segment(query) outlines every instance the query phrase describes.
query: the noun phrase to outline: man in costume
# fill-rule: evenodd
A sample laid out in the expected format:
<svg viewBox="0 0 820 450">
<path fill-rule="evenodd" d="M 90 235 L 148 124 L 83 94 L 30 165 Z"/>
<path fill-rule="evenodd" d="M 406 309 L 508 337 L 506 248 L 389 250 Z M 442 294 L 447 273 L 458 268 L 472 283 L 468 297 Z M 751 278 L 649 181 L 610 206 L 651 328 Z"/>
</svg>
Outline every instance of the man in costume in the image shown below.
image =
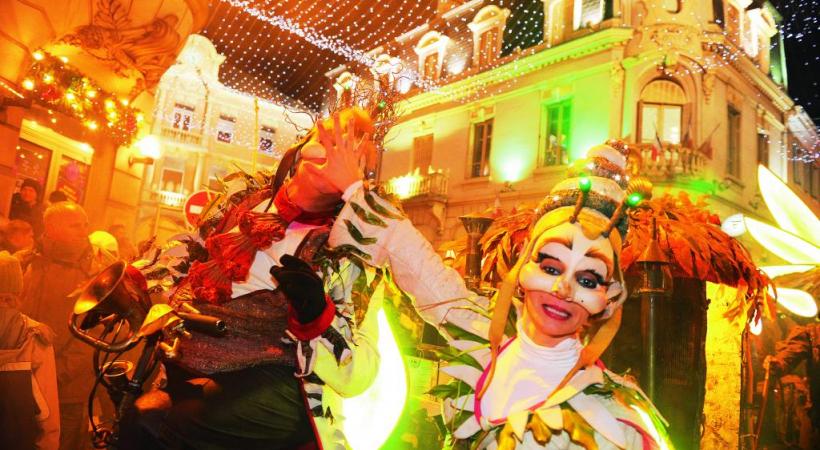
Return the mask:
<svg viewBox="0 0 820 450">
<path fill-rule="evenodd" d="M 503 283 L 492 309 L 488 300 L 467 290 L 460 276 L 442 263 L 438 255 L 406 218 L 392 218 L 383 224 L 371 224 L 363 219 L 384 209 L 398 217 L 398 211 L 361 190 L 354 192 L 337 218 L 353 225 L 358 235 L 352 236 L 339 227 L 331 230 L 331 245 L 352 245 L 369 255 L 368 262 L 377 266 L 388 265 L 398 285 L 413 297 L 422 317 L 445 333 L 457 356 L 443 371 L 457 380 L 441 390 L 445 394 L 444 419 L 456 441 L 478 449 L 633 449 L 670 448 L 665 432 L 665 422 L 637 386 L 605 369 L 598 359 L 616 333 L 620 322 L 622 302 L 627 298 L 618 258 L 627 227 L 625 208 L 650 194 L 651 184 L 636 180 L 627 187 L 625 148 L 619 142 L 592 148 L 582 166 L 552 190 L 540 206 L 541 214 L 531 228 L 528 243 Z M 510 308 L 515 293 L 519 298 L 514 308 Z"/>
<path fill-rule="evenodd" d="M 229 325 L 227 335 L 218 338 L 193 331 L 194 338 L 182 341 L 180 362 L 166 364 L 167 386 L 136 401 L 142 417 L 139 427 L 122 427 L 121 445 L 128 448 L 267 449 L 349 449 L 342 431 L 341 398 L 358 395 L 371 385 L 378 369 L 376 302 L 369 304 L 353 287 L 363 274 L 363 266 L 348 263 L 355 256 L 325 243 L 331 229 L 355 233 L 345 221 L 335 219 L 336 213 L 353 192 L 363 191 L 364 161 L 372 161 L 374 125 L 368 113 L 356 108 L 349 108 L 318 126 L 299 144 L 286 153 L 276 176 L 259 179 L 248 175 L 228 181 L 232 190 L 201 219 L 199 236 L 193 236 L 180 247 L 166 252 L 156 263 L 138 264 L 151 286 L 175 278 L 176 285 L 170 290 L 172 303 L 192 302 L 199 311 L 222 318 Z"/>
</svg>

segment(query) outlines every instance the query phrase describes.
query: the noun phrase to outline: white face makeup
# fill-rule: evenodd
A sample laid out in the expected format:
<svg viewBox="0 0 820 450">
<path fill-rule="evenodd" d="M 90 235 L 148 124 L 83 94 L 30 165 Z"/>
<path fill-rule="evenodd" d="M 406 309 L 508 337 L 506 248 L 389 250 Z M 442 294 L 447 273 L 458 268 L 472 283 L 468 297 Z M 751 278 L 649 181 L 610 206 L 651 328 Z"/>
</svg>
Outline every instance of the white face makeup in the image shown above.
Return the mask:
<svg viewBox="0 0 820 450">
<path fill-rule="evenodd" d="M 579 304 L 592 315 L 603 312 L 608 303 L 608 299 L 619 294 L 621 289 L 617 282 L 611 282 L 614 265 L 613 249 L 609 240 L 602 237 L 590 241 L 583 233 L 580 224 L 564 223 L 547 231 L 539 237 L 531 259 L 525 263 L 519 276 L 519 283 L 524 290 L 545 292 L 567 301 Z"/>
</svg>

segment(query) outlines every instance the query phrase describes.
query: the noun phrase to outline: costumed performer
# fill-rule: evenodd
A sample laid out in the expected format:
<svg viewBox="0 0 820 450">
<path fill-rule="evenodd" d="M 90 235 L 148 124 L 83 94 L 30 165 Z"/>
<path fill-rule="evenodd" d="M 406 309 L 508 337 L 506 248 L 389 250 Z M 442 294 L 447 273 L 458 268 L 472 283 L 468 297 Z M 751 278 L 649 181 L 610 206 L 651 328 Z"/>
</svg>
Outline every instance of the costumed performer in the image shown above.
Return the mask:
<svg viewBox="0 0 820 450">
<path fill-rule="evenodd" d="M 441 370 L 458 380 L 438 392 L 445 392 L 444 421 L 450 428 L 457 448 L 498 449 L 635 449 L 670 448 L 663 419 L 637 385 L 605 369 L 599 358 L 614 336 L 620 324 L 622 302 L 627 298 L 619 258 L 627 226 L 627 207 L 650 194 L 651 184 L 637 180 L 627 183 L 625 148 L 619 141 L 592 148 L 572 175 L 555 186 L 543 202 L 520 257 L 503 282 L 494 304 L 468 289 L 456 271 L 445 266 L 435 251 L 406 218 L 388 220 L 387 227 L 372 225 L 361 219 L 384 208 L 397 215 L 399 211 L 359 190 L 353 193 L 337 220 L 350 221 L 359 231 L 360 239 L 354 239 L 340 227 L 332 230 L 330 240 L 334 245 L 352 244 L 368 254 L 371 265 L 388 265 L 398 285 L 413 298 L 422 317 L 442 331 L 457 354 L 452 363 Z"/>
<path fill-rule="evenodd" d="M 380 305 L 364 301 L 360 292 L 354 301 L 351 288 L 363 272 L 338 248 L 326 245 L 329 231 L 338 228 L 340 233 L 350 233 L 345 223 L 334 217 L 353 191 L 362 192 L 364 170 L 376 150 L 371 137 L 378 127 L 367 111 L 349 107 L 317 126 L 297 145 L 286 152 L 274 177 L 242 175 L 227 184 L 238 184 L 202 217 L 198 236 L 191 236 L 149 263 L 138 263 L 150 286 L 171 283 L 171 303 L 189 302 L 202 313 L 219 317 L 227 323 L 228 334 L 219 338 L 192 331 L 193 339 L 181 341 L 182 359 L 177 363 L 164 363 L 168 385 L 138 399 L 139 427 L 121 432 L 121 445 L 136 448 L 234 449 L 239 448 L 344 450 L 349 447 L 342 430 L 341 398 L 359 395 L 371 385 L 379 366 L 376 313 Z"/>
</svg>

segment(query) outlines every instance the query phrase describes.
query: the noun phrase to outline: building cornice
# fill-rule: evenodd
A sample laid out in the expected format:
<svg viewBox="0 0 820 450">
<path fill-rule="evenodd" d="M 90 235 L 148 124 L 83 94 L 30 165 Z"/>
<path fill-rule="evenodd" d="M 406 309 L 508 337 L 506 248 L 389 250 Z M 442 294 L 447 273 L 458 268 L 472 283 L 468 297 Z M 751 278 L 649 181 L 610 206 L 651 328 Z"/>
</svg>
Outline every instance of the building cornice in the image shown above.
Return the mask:
<svg viewBox="0 0 820 450">
<path fill-rule="evenodd" d="M 548 66 L 567 60 L 574 59 L 602 51 L 627 41 L 633 37 L 633 30 L 628 28 L 611 28 L 587 35 L 550 48 L 543 46 L 533 48 L 529 55 L 525 56 L 518 54 L 511 55 L 504 59 L 504 63 L 492 69 L 468 76 L 443 86 L 435 91 L 420 93 L 406 100 L 402 110 L 408 113 L 446 101 L 456 101 L 473 94 L 484 86 L 491 86 L 538 71 Z"/>
</svg>

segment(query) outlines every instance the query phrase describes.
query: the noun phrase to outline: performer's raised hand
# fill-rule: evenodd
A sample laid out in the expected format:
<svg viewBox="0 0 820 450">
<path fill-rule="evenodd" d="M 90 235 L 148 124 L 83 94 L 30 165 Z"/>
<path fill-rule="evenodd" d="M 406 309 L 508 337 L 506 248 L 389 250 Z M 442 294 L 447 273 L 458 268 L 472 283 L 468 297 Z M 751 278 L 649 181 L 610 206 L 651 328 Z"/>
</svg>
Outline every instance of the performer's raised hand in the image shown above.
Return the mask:
<svg viewBox="0 0 820 450">
<path fill-rule="evenodd" d="M 288 197 L 298 206 L 306 211 L 326 211 L 332 209 L 341 199 L 341 195 L 347 187 L 364 178 L 363 166 L 367 159 L 372 157 L 375 152 L 375 147 L 369 137 L 369 133 L 364 133 L 359 139 L 355 115 L 348 119 L 344 134 L 339 115 L 335 114 L 333 118 L 333 129 L 329 132 L 321 122 L 317 123 L 317 141 L 307 143 L 302 150 L 301 160 L 295 174 L 286 187 Z"/>
</svg>

